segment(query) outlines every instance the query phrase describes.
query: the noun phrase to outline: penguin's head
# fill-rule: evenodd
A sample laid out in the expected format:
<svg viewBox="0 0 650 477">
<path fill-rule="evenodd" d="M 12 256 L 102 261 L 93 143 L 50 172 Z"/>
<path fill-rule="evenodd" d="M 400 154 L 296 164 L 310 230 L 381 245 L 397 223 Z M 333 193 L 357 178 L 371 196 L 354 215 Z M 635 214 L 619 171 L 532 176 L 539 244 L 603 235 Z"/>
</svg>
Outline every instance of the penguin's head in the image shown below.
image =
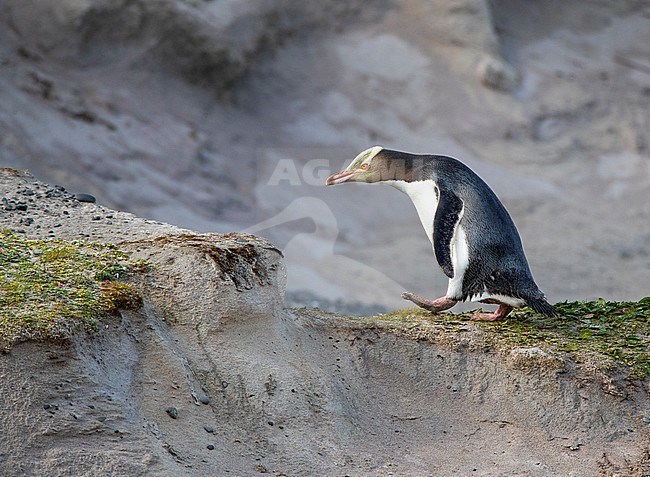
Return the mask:
<svg viewBox="0 0 650 477">
<path fill-rule="evenodd" d="M 381 153 L 384 149 L 380 146 L 374 146 L 360 153 L 345 170 L 331 175 L 326 181 L 326 185 L 334 185 L 346 182 L 364 182 L 368 183 L 382 181 L 381 166 Z"/>
</svg>

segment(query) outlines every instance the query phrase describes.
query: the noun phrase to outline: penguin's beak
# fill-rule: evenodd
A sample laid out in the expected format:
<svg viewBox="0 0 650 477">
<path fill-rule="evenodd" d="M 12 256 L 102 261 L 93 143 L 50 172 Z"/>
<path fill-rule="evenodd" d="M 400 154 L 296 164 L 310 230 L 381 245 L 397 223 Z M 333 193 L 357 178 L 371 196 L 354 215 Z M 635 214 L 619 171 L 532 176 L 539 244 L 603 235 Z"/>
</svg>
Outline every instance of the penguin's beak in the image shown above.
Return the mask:
<svg viewBox="0 0 650 477">
<path fill-rule="evenodd" d="M 332 175 L 327 178 L 326 183 L 327 186 L 332 185 L 343 183 L 348 181 L 355 175 L 356 171 L 354 170 L 350 171 L 346 170 L 345 171 L 339 172 Z"/>
</svg>

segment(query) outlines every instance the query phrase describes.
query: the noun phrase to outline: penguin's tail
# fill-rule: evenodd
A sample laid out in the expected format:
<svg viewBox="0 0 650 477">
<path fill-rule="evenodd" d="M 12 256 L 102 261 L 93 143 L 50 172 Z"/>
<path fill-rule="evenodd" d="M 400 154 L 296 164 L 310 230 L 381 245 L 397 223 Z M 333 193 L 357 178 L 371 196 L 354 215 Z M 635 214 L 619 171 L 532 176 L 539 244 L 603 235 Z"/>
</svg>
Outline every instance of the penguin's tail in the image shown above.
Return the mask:
<svg viewBox="0 0 650 477">
<path fill-rule="evenodd" d="M 536 312 L 548 317 L 551 318 L 559 316 L 557 310 L 547 301 L 543 298 L 534 298 L 526 300 L 526 304 L 532 309 Z"/>
</svg>

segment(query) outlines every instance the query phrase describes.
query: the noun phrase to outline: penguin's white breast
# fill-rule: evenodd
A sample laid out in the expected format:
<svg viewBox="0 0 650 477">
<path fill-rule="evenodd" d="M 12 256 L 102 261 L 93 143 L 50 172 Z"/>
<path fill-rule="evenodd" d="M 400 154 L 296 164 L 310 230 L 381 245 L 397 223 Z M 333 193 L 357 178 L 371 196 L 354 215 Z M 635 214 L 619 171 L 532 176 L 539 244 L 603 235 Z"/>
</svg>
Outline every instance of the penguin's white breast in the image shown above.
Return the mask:
<svg viewBox="0 0 650 477">
<path fill-rule="evenodd" d="M 466 233 L 460 223 L 464 212 L 464 205 L 458 218 L 451 241 L 451 256 L 454 272 L 454 276 L 450 279 L 446 296 L 450 298 L 459 299 L 462 297 L 462 285 L 464 276 L 469 264 L 469 253 Z"/>
<path fill-rule="evenodd" d="M 436 183 L 432 180 L 415 182 L 395 181 L 385 181 L 390 185 L 407 194 L 411 199 L 415 206 L 424 229 L 434 249 L 433 233 L 434 229 L 434 220 L 438 204 L 438 196 L 436 192 Z M 446 297 L 460 299 L 462 295 L 462 284 L 464 276 L 469 264 L 469 254 L 467 236 L 460 222 L 464 213 L 464 204 L 455 225 L 450 247 L 450 253 L 455 276 L 449 282 Z"/>
<path fill-rule="evenodd" d="M 423 227 L 433 247 L 433 224 L 438 202 L 438 198 L 436 192 L 436 185 L 433 180 L 429 180 L 413 182 L 407 182 L 399 180 L 394 180 L 385 182 L 408 195 L 414 204 Z"/>
</svg>

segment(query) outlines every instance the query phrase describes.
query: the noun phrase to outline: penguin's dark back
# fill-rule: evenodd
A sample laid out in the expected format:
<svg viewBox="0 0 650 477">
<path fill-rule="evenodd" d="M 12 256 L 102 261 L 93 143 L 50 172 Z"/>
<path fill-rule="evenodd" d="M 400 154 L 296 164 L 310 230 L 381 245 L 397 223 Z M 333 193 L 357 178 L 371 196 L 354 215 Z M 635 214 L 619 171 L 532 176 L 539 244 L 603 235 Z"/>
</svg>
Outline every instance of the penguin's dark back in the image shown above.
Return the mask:
<svg viewBox="0 0 650 477">
<path fill-rule="evenodd" d="M 468 239 L 468 245 L 470 256 L 478 256 L 485 262 L 498 261 L 501 267 L 520 269 L 530 276 L 530 273 L 518 231 L 509 213 L 488 184 L 466 165 L 460 161 L 446 156 L 430 156 L 432 160 L 426 161 L 423 173 L 434 178 L 440 189 L 449 191 L 455 194 L 463 201 L 464 205 L 462 224 Z M 490 263 L 486 263 L 486 267 L 490 268 Z"/>
</svg>

